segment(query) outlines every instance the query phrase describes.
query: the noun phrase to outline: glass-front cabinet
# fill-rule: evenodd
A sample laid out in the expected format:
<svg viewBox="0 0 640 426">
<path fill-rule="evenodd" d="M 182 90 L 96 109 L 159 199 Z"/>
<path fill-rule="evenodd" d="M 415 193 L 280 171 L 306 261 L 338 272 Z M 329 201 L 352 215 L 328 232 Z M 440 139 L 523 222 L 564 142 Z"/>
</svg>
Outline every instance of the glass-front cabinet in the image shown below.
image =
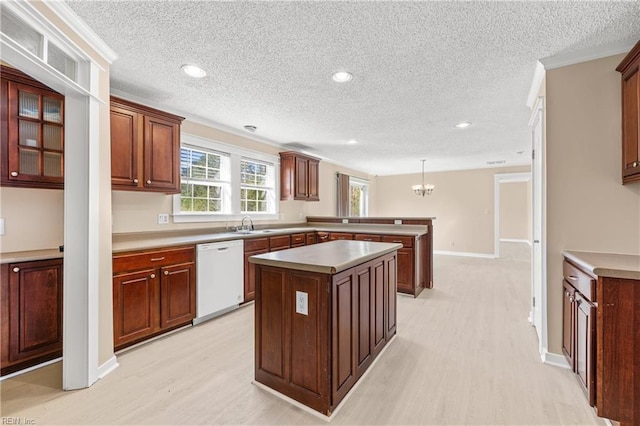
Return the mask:
<svg viewBox="0 0 640 426">
<path fill-rule="evenodd" d="M 63 96 L 16 70 L 8 67 L 2 67 L 2 148 L 3 154 L 2 169 L 2 184 L 9 186 L 28 186 L 50 188 L 62 188 L 64 180 L 64 96 Z"/>
</svg>

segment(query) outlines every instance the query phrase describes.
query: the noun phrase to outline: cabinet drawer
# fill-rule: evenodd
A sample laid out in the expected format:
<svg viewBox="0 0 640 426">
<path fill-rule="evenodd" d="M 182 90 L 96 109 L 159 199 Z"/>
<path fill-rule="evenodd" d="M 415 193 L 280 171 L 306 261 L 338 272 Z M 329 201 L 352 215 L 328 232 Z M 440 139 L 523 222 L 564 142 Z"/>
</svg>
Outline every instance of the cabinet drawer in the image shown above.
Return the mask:
<svg viewBox="0 0 640 426">
<path fill-rule="evenodd" d="M 277 236 L 269 237 L 269 245 L 270 251 L 279 250 L 290 248 L 290 235 L 281 235 Z"/>
<path fill-rule="evenodd" d="M 319 243 L 329 241 L 329 233 L 327 232 L 321 231 L 316 233 L 317 241 Z"/>
<path fill-rule="evenodd" d="M 413 245 L 414 237 L 410 236 L 392 236 L 386 235 L 388 236 L 382 236 L 381 242 L 399 243 L 403 244 L 403 247 L 408 248 L 413 247 Z"/>
<path fill-rule="evenodd" d="M 246 252 L 260 250 L 264 250 L 268 249 L 269 243 L 269 239 L 265 237 L 266 238 L 262 238 L 244 239 L 244 251 Z"/>
<path fill-rule="evenodd" d="M 184 263 L 195 262 L 195 246 L 171 248 L 156 250 L 142 251 L 117 254 L 113 256 L 113 274 L 129 271 L 151 267 L 159 267 Z"/>
<path fill-rule="evenodd" d="M 332 241 L 335 240 L 353 240 L 353 234 L 350 233 L 332 232 L 331 231 L 329 239 Z"/>
<path fill-rule="evenodd" d="M 380 235 L 368 234 L 355 234 L 354 238 L 355 240 L 364 241 L 370 241 L 379 242 L 381 241 L 381 237 Z"/>
<path fill-rule="evenodd" d="M 291 244 L 292 246 L 303 245 L 306 243 L 306 236 L 303 232 L 298 234 L 292 234 L 291 237 Z"/>
<path fill-rule="evenodd" d="M 593 302 L 596 302 L 596 280 L 592 277 L 574 265 L 565 260 L 563 264 L 563 275 L 567 282 L 568 282 L 588 299 Z"/>
</svg>

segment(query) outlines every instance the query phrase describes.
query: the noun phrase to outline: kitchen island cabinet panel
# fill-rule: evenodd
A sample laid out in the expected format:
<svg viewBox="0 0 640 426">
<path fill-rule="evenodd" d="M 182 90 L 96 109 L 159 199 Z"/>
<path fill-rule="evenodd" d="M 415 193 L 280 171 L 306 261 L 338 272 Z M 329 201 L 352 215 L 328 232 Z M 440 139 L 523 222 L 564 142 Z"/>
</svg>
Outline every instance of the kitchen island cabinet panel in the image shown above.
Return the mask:
<svg viewBox="0 0 640 426">
<path fill-rule="evenodd" d="M 328 416 L 333 411 L 395 334 L 396 313 L 396 251 L 401 245 L 350 241 L 335 241 L 320 245 L 306 246 L 283 252 L 266 254 L 250 258 L 256 269 L 255 380 Z M 341 270 L 323 263 L 331 253 L 340 258 Z M 296 259 L 317 259 L 319 263 L 306 269 Z M 364 259 L 363 263 L 353 265 L 340 254 L 347 253 L 358 259 Z M 367 256 L 368 249 L 376 254 Z"/>
</svg>

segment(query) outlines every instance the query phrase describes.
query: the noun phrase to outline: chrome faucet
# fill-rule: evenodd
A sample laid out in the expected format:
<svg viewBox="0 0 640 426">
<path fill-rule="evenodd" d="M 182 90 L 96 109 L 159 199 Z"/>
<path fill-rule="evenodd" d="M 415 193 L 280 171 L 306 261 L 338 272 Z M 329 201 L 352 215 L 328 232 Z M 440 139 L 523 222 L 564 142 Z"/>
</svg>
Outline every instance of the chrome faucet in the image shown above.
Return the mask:
<svg viewBox="0 0 640 426">
<path fill-rule="evenodd" d="M 254 226 L 252 220 L 249 216 L 246 216 L 242 218 L 241 225 L 241 229 L 244 230 L 245 230 L 245 226 L 244 223 L 245 219 L 249 219 L 250 223 L 250 228 L 249 226 L 246 230 L 250 230 L 252 231 L 254 230 Z"/>
</svg>

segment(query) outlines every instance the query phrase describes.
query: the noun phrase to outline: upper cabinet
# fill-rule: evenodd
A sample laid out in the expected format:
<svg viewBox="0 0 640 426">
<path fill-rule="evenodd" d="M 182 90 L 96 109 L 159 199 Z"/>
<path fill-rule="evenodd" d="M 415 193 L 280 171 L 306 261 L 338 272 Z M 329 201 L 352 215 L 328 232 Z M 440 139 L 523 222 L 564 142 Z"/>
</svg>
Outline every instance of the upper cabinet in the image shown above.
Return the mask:
<svg viewBox="0 0 640 426">
<path fill-rule="evenodd" d="M 640 62 L 640 40 L 619 65 L 616 70 L 622 74 L 622 176 L 623 184 L 635 181 L 640 181 L 640 135 L 639 131 L 640 123 L 640 74 L 639 70 Z"/>
<path fill-rule="evenodd" d="M 296 152 L 280 152 L 281 164 L 281 200 L 294 200 L 319 201 L 319 159 L 301 154 Z"/>
<path fill-rule="evenodd" d="M 117 98 L 111 97 L 110 119 L 111 135 L 111 163 L 112 189 L 174 193 L 180 193 L 180 126 L 184 118 Z"/>
<path fill-rule="evenodd" d="M 1 138 L 2 160 L 0 164 L 1 184 L 7 186 L 32 187 L 62 189 L 64 181 L 64 96 L 56 92 L 25 74 L 13 68 L 2 66 L 0 70 L 1 78 Z"/>
</svg>

